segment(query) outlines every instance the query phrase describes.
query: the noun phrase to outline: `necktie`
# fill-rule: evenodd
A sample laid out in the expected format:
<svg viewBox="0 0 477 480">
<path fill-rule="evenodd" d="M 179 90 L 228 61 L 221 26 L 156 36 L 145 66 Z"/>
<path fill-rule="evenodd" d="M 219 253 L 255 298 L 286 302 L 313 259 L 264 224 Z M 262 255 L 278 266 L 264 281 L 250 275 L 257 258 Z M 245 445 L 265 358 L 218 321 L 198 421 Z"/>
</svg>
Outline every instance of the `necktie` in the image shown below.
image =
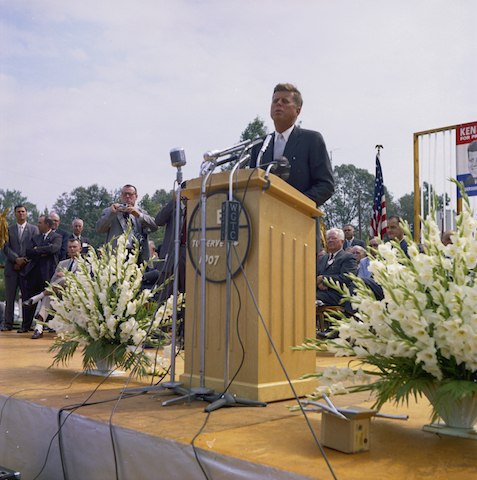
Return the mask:
<svg viewBox="0 0 477 480">
<path fill-rule="evenodd" d="M 274 147 L 274 159 L 276 159 L 282 156 L 284 151 L 286 142 L 285 141 L 283 134 L 279 134 L 276 138 L 275 140 Z"/>
<path fill-rule="evenodd" d="M 328 260 L 328 265 L 331 265 L 333 263 L 334 259 L 334 254 L 332 254 L 334 253 L 330 254 L 330 256 Z"/>
<path fill-rule="evenodd" d="M 73 267 L 74 263 L 74 259 L 71 259 L 68 269 L 68 271 L 71 271 Z"/>
</svg>

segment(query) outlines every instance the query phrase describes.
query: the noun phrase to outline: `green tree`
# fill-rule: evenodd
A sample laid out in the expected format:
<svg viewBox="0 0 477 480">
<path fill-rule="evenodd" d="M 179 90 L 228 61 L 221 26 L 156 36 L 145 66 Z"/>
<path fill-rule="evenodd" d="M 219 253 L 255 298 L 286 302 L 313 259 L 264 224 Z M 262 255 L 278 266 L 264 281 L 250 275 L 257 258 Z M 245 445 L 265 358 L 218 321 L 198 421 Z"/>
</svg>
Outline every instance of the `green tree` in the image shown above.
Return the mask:
<svg viewBox="0 0 477 480">
<path fill-rule="evenodd" d="M 167 192 L 163 189 L 157 191 L 151 196 L 148 194 L 144 195 L 144 196 L 139 203 L 139 206 L 147 211 L 151 216 L 155 218 L 157 214 L 173 197 L 173 190 Z M 158 228 L 157 232 L 153 232 L 149 237 L 151 241 L 152 239 L 156 245 L 156 246 L 162 243 L 163 237 L 164 237 L 165 227 L 163 226 Z"/>
<path fill-rule="evenodd" d="M 252 142 L 256 139 L 267 134 L 267 128 L 265 125 L 264 120 L 257 115 L 253 121 L 249 123 L 245 129 L 241 134 L 239 142 L 242 142 L 246 140 L 251 140 Z M 238 160 L 237 160 L 221 166 L 221 171 L 231 170 Z"/>
<path fill-rule="evenodd" d="M 397 213 L 412 226 L 414 222 L 414 191 L 401 197 L 397 200 L 398 206 Z M 427 216 L 429 211 L 429 195 L 431 195 L 431 203 L 434 204 L 434 187 L 427 182 L 423 182 L 423 189 L 419 189 L 422 196 L 423 206 L 423 210 L 422 215 L 424 219 Z M 444 194 L 437 196 L 437 210 L 442 210 L 444 207 Z M 450 203 L 450 199 L 446 192 L 445 197 L 445 206 L 447 207 Z"/>
<path fill-rule="evenodd" d="M 325 214 L 324 220 L 326 224 L 327 228 L 341 228 L 347 224 L 353 225 L 356 231 L 355 235 L 359 238 L 359 226 L 361 223 L 361 236 L 363 240 L 369 235 L 370 223 L 373 210 L 375 176 L 366 170 L 358 168 L 351 164 L 345 164 L 334 167 L 333 171 L 335 183 L 335 192 L 331 198 L 323 205 L 322 209 Z M 386 205 L 394 208 L 392 196 L 385 186 Z"/>
<path fill-rule="evenodd" d="M 6 208 L 9 208 L 9 212 L 7 214 L 7 221 L 9 225 L 15 224 L 16 220 L 14 214 L 14 207 L 17 205 L 23 205 L 27 210 L 28 215 L 27 217 L 27 221 L 32 224 L 36 225 L 38 219 L 39 213 L 37 206 L 27 200 L 27 198 L 23 196 L 21 192 L 17 190 L 12 190 L 14 191 L 0 189 L 0 212 L 4 212 Z"/>
<path fill-rule="evenodd" d="M 409 193 L 411 194 L 406 194 L 401 197 L 397 201 L 398 205 L 398 209 L 397 214 L 401 216 L 401 218 L 405 220 L 410 224 L 414 224 L 414 193 Z"/>
<path fill-rule="evenodd" d="M 119 191 L 109 192 L 103 187 L 101 187 L 95 184 L 88 187 L 79 187 L 73 190 L 70 194 L 64 193 L 57 200 L 53 206 L 52 210 L 58 213 L 61 218 L 61 228 L 71 233 L 71 224 L 75 218 L 79 218 L 83 220 L 84 224 L 83 234 L 90 239 L 94 247 L 97 248 L 104 243 L 105 238 L 105 234 L 98 234 L 95 230 L 95 225 L 97 221 L 101 216 L 103 210 L 119 199 Z"/>
</svg>

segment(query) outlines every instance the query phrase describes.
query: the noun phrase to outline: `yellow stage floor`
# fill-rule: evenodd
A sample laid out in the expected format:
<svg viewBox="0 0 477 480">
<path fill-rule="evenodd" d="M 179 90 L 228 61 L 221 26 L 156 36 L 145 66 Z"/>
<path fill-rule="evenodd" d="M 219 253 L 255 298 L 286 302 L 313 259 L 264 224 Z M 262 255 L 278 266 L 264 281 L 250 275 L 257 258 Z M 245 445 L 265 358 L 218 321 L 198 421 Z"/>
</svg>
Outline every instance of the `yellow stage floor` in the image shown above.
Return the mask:
<svg viewBox="0 0 477 480">
<path fill-rule="evenodd" d="M 417 403 L 412 401 L 409 406 L 396 407 L 387 404 L 381 413 L 409 414 L 409 421 L 392 420 L 375 418 L 371 421 L 371 448 L 368 453 L 346 454 L 323 448 L 338 480 L 374 479 L 378 480 L 425 479 L 477 479 L 477 442 L 473 440 L 439 435 L 422 431 L 422 426 L 429 421 L 431 409 L 426 399 L 420 399 Z M 267 465 L 310 478 L 321 479 L 333 478 L 313 438 L 301 413 L 290 413 L 284 406 L 297 403 L 291 400 L 269 403 L 267 407 L 223 408 L 211 413 L 208 423 L 194 444 L 205 450 L 259 464 Z M 104 378 L 81 374 L 81 354 L 77 355 L 69 365 L 48 369 L 53 357 L 47 351 L 53 340 L 53 334 L 47 334 L 40 340 L 31 340 L 30 335 L 13 332 L 0 333 L 0 394 L 58 409 L 67 405 L 84 402 Z M 205 422 L 204 402 L 194 401 L 189 405 L 161 406 L 162 398 L 145 395 L 122 400 L 117 407 L 112 419 L 112 423 L 136 431 L 186 444 L 190 443 Z M 102 400 L 116 397 L 129 377 L 125 376 L 107 378 L 90 400 Z M 116 401 L 83 408 L 75 413 L 95 420 L 109 422 Z M 364 393 L 333 398 L 335 405 L 344 407 L 355 405 L 370 407 L 373 403 Z M 333 364 L 346 365 L 346 359 L 336 359 L 329 354 L 321 353 L 317 355 L 317 369 Z M 311 412 L 309 416 L 316 435 L 320 438 L 321 414 Z M 146 381 L 132 380 L 128 388 L 147 385 Z M 2 458 L 0 463 L 9 468 L 18 468 L 5 462 L 14 459 Z M 0 423 L 0 446 L 6 433 Z M 177 361 L 177 374 L 182 373 L 182 363 Z"/>
</svg>

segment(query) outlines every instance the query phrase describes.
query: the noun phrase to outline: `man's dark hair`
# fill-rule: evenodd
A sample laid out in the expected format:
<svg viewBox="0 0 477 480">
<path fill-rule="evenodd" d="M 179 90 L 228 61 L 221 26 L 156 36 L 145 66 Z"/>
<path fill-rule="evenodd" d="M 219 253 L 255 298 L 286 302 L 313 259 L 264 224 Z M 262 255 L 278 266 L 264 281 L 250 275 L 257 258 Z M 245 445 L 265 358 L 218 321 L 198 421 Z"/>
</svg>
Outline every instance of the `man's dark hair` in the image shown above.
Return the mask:
<svg viewBox="0 0 477 480">
<path fill-rule="evenodd" d="M 48 224 L 50 229 L 51 229 L 53 225 L 53 221 L 49 216 L 45 215 L 40 215 L 39 219 L 40 218 L 44 217 L 44 222 Z"/>
<path fill-rule="evenodd" d="M 136 195 L 137 195 L 137 191 L 136 187 L 130 184 L 127 184 L 122 187 L 121 192 L 125 189 L 123 188 L 134 188 L 135 194 Z"/>
<path fill-rule="evenodd" d="M 393 215 L 391 216 L 387 219 L 388 221 L 392 219 L 397 219 L 398 223 L 401 223 L 402 222 L 402 218 L 398 215 Z"/>
<path fill-rule="evenodd" d="M 468 153 L 477 151 L 477 140 L 475 140 L 471 142 L 468 147 Z"/>
<path fill-rule="evenodd" d="M 70 243 L 75 242 L 79 244 L 80 247 L 81 245 L 81 243 L 79 239 L 75 238 L 70 238 L 69 240 L 68 238 L 68 243 Z"/>
<path fill-rule="evenodd" d="M 293 94 L 292 98 L 296 106 L 301 108 L 303 103 L 303 100 L 301 94 L 297 88 L 297 87 L 291 84 L 287 83 L 288 84 L 277 84 L 274 89 L 273 93 L 283 91 L 292 92 Z"/>
<path fill-rule="evenodd" d="M 14 208 L 14 212 L 17 212 L 15 211 L 19 208 L 25 208 L 26 211 L 27 209 L 24 205 L 20 204 L 18 206 L 17 204 Z"/>
</svg>

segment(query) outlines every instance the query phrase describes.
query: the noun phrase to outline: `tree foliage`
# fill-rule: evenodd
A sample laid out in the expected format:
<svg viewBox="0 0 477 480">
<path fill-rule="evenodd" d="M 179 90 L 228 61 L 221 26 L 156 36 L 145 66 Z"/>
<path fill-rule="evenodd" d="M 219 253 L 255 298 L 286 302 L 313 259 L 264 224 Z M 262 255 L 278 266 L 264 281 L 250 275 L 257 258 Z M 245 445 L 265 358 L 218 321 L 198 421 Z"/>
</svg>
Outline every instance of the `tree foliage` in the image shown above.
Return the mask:
<svg viewBox="0 0 477 480">
<path fill-rule="evenodd" d="M 144 209 L 154 218 L 155 218 L 157 214 L 173 197 L 173 189 L 168 192 L 163 189 L 157 191 L 151 196 L 148 194 L 144 195 L 144 196 L 139 203 L 139 206 Z M 159 227 L 157 231 L 152 233 L 149 237 L 151 241 L 152 239 L 156 245 L 156 246 L 162 243 L 163 237 L 164 237 L 165 227 Z"/>
<path fill-rule="evenodd" d="M 88 187 L 79 187 L 73 190 L 70 194 L 64 193 L 60 196 L 53 206 L 52 210 L 58 213 L 61 218 L 61 223 L 60 227 L 71 233 L 71 225 L 74 219 L 79 218 L 83 220 L 84 224 L 83 235 L 91 240 L 94 247 L 97 248 L 104 243 L 105 238 L 105 234 L 98 234 L 95 230 L 96 221 L 101 217 L 102 210 L 119 200 L 119 191 L 108 192 L 106 188 L 94 184 Z"/>
<path fill-rule="evenodd" d="M 397 214 L 398 214 L 411 225 L 414 223 L 414 191 L 401 197 L 397 201 L 398 205 Z M 434 197 L 434 187 L 427 182 L 423 182 L 423 189 L 419 189 L 422 196 L 423 210 L 421 214 L 423 218 L 426 218 L 429 212 L 429 194 L 431 197 L 431 205 L 433 205 L 435 200 Z M 437 202 L 437 211 L 444 209 L 444 194 L 436 196 Z M 445 197 L 445 206 L 447 207 L 450 203 L 450 199 L 446 192 Z"/>
<path fill-rule="evenodd" d="M 239 142 L 242 142 L 246 140 L 251 140 L 252 142 L 256 139 L 267 134 L 267 128 L 263 119 L 262 119 L 257 115 L 253 121 L 249 122 L 247 126 L 241 134 Z M 231 170 L 237 162 L 237 160 L 221 166 L 221 171 Z"/>
<path fill-rule="evenodd" d="M 344 164 L 334 167 L 333 171 L 335 183 L 335 192 L 331 198 L 323 205 L 323 210 L 325 214 L 324 220 L 328 228 L 341 228 L 347 224 L 353 225 L 356 231 L 355 235 L 359 238 L 359 225 L 361 222 L 361 236 L 364 240 L 369 234 L 370 224 L 373 209 L 375 176 L 366 170 L 358 168 L 351 164 Z M 386 205 L 391 207 L 391 211 L 396 208 L 393 204 L 392 196 L 385 186 Z"/>
<path fill-rule="evenodd" d="M 27 200 L 27 197 L 23 196 L 21 192 L 16 190 L 11 191 L 7 189 L 7 190 L 0 189 L 0 212 L 4 212 L 6 208 L 9 208 L 9 212 L 7 214 L 7 221 L 9 225 L 11 225 L 16 222 L 14 214 L 14 207 L 17 205 L 23 205 L 26 209 L 28 214 L 27 219 L 28 222 L 36 225 L 38 219 L 39 213 L 37 206 Z"/>
</svg>

